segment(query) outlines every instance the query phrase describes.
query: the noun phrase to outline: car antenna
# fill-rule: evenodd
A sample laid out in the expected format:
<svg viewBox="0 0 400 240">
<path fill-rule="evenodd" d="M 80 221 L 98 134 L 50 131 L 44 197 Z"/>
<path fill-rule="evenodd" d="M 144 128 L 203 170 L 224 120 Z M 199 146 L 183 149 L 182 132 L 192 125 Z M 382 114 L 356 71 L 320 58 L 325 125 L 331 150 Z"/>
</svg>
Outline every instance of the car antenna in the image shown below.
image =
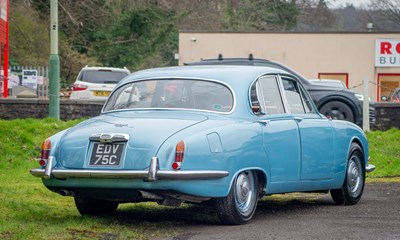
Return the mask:
<svg viewBox="0 0 400 240">
<path fill-rule="evenodd" d="M 221 61 L 223 60 L 223 55 L 222 54 L 218 54 L 218 60 Z"/>
<path fill-rule="evenodd" d="M 251 53 L 250 52 L 248 59 L 249 60 L 251 61 L 254 60 L 253 54 Z"/>
</svg>

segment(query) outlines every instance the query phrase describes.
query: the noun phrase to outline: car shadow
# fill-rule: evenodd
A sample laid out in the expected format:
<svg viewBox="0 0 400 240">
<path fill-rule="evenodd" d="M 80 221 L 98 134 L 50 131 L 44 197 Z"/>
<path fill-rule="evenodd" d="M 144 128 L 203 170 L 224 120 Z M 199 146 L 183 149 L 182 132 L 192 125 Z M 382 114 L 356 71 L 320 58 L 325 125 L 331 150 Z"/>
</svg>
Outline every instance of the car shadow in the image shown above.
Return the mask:
<svg viewBox="0 0 400 240">
<path fill-rule="evenodd" d="M 139 224 L 143 222 L 160 223 L 166 223 L 182 225 L 219 225 L 220 221 L 211 201 L 208 205 L 200 204 L 184 204 L 180 207 L 172 207 L 160 206 L 155 203 L 137 204 L 121 204 L 116 213 L 110 216 L 99 216 L 107 220 L 123 225 L 132 225 Z M 289 194 L 268 196 L 259 200 L 256 212 L 254 218 L 276 217 L 280 215 L 301 213 L 309 210 L 318 211 L 319 207 L 336 206 L 328 194 L 308 194 L 295 193 Z"/>
<path fill-rule="evenodd" d="M 313 193 L 292 193 L 288 194 L 276 195 L 271 196 L 267 196 L 261 199 L 258 203 L 256 215 L 276 215 L 293 213 L 294 214 L 307 211 L 311 209 L 317 211 L 318 208 L 329 206 L 336 206 L 329 194 Z"/>
<path fill-rule="evenodd" d="M 180 207 L 176 207 L 158 206 L 156 203 L 148 205 L 147 203 L 146 208 L 141 208 L 141 204 L 127 204 L 127 206 L 122 205 L 118 210 L 112 217 L 114 222 L 115 221 L 121 224 L 132 224 L 139 223 L 145 221 L 155 223 L 163 222 L 180 223 L 180 224 L 211 225 L 217 224 L 219 221 L 217 214 L 212 206 L 204 205 L 184 204 Z"/>
</svg>

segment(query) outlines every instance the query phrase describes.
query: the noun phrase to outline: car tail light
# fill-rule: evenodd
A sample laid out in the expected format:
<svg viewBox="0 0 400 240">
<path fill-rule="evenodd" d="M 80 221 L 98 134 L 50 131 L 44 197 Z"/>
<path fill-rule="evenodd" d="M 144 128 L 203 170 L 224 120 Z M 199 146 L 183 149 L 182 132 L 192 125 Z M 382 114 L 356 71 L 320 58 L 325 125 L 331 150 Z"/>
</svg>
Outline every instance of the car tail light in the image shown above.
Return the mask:
<svg viewBox="0 0 400 240">
<path fill-rule="evenodd" d="M 85 90 L 89 87 L 88 86 L 81 84 L 74 84 L 73 87 L 73 91 L 80 91 Z"/>
<path fill-rule="evenodd" d="M 185 146 L 185 142 L 183 141 L 181 141 L 177 143 L 176 147 L 175 156 L 175 160 L 173 164 L 172 163 L 172 168 L 175 170 L 179 170 L 181 168 L 184 156 Z"/>
<path fill-rule="evenodd" d="M 43 167 L 47 165 L 47 161 L 49 157 L 50 153 L 51 146 L 51 142 L 49 138 L 48 138 L 43 142 L 42 146 L 41 157 L 41 161 L 40 159 L 39 164 Z"/>
</svg>

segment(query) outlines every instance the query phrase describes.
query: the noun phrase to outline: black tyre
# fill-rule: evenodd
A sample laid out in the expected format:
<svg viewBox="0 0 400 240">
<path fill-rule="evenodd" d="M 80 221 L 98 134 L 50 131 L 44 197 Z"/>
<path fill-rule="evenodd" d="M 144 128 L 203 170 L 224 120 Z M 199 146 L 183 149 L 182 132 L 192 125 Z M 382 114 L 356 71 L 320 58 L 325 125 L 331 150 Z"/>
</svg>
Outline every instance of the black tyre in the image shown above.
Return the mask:
<svg viewBox="0 0 400 240">
<path fill-rule="evenodd" d="M 342 102 L 338 101 L 332 101 L 325 104 L 321 107 L 320 106 L 319 112 L 329 118 L 341 120 L 347 120 L 345 121 L 355 122 L 355 117 L 353 112 L 351 108 L 346 104 Z"/>
<path fill-rule="evenodd" d="M 244 171 L 239 174 L 235 178 L 231 187 L 231 189 L 227 197 L 221 198 L 216 199 L 216 202 L 215 202 L 218 215 L 221 221 L 226 224 L 244 224 L 251 220 L 255 212 L 257 204 L 258 198 L 258 183 L 257 174 L 252 171 Z"/>
<path fill-rule="evenodd" d="M 360 146 L 356 143 L 352 143 L 346 170 L 346 176 L 341 189 L 335 189 L 330 191 L 332 198 L 337 205 L 354 205 L 360 200 L 363 193 L 364 186 L 365 180 L 365 172 L 363 152 Z"/>
<path fill-rule="evenodd" d="M 81 215 L 103 215 L 115 213 L 116 210 L 119 204 L 118 202 L 114 202 L 110 201 L 93 199 L 89 198 L 85 198 L 75 197 L 75 204 L 78 210 Z"/>
</svg>

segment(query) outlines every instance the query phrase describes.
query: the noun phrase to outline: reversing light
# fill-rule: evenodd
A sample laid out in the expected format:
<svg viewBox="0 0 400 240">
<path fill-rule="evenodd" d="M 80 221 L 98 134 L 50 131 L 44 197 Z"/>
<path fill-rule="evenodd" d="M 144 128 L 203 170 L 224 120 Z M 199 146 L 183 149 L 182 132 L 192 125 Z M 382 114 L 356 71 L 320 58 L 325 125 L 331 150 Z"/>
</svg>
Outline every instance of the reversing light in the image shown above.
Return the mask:
<svg viewBox="0 0 400 240">
<path fill-rule="evenodd" d="M 183 141 L 181 141 L 177 143 L 176 147 L 175 156 L 175 160 L 173 164 L 172 163 L 172 168 L 175 170 L 179 170 L 181 168 L 184 156 L 185 146 L 185 142 Z"/>
<path fill-rule="evenodd" d="M 47 161 L 49 157 L 50 153 L 51 146 L 51 142 L 49 138 L 48 138 L 42 143 L 41 160 L 39 162 L 40 166 L 44 167 L 45 166 L 47 165 Z"/>
<path fill-rule="evenodd" d="M 74 84 L 73 87 L 73 91 L 80 91 L 85 90 L 89 87 L 88 86 L 81 84 Z"/>
</svg>

